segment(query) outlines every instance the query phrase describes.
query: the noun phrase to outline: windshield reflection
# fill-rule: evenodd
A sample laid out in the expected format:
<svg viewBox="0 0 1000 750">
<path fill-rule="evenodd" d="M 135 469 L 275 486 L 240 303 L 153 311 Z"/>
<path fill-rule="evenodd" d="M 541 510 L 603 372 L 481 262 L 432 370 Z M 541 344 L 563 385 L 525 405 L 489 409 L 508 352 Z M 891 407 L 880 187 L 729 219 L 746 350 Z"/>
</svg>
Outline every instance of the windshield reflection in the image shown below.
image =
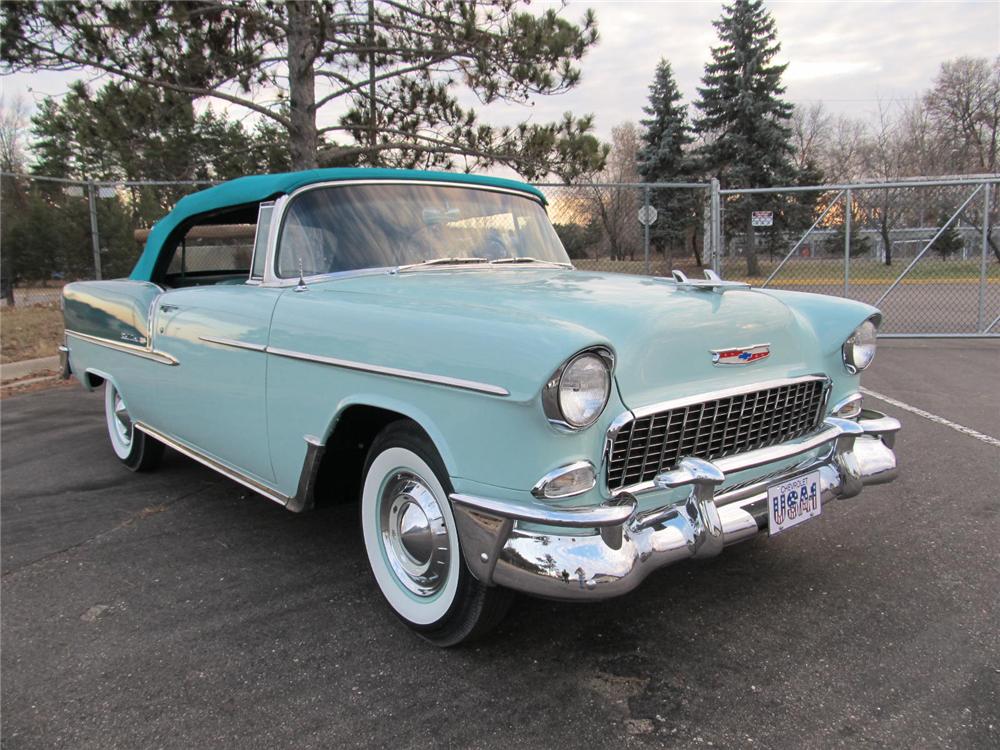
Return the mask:
<svg viewBox="0 0 1000 750">
<path fill-rule="evenodd" d="M 276 269 L 281 278 L 316 275 L 368 268 L 437 266 L 453 262 L 472 267 L 502 260 L 513 264 L 550 263 L 569 264 L 569 260 L 541 204 L 531 197 L 485 189 L 412 183 L 333 186 L 310 190 L 297 196 L 290 205 L 280 234 Z"/>
</svg>

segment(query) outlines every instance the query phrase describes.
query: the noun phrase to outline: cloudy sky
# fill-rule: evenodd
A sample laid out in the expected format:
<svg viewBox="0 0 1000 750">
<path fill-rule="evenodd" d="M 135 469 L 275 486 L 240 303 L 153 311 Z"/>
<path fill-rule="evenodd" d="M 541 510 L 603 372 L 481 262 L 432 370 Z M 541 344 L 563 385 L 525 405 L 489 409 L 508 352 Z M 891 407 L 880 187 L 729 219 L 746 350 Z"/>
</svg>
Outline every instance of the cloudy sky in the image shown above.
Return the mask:
<svg viewBox="0 0 1000 750">
<path fill-rule="evenodd" d="M 877 110 L 879 98 L 888 103 L 914 98 L 929 86 L 942 61 L 963 55 L 991 57 L 1000 54 L 1000 1 L 976 0 L 938 2 L 858 0 L 823 2 L 771 0 L 768 5 L 776 20 L 782 48 L 779 60 L 791 63 L 785 75 L 787 98 L 796 103 L 825 102 L 830 110 L 870 118 Z M 528 118 L 541 122 L 557 119 L 564 111 L 595 114 L 597 134 L 607 139 L 613 126 L 625 120 L 639 120 L 655 65 L 661 56 L 671 60 L 679 85 L 689 101 L 693 99 L 711 46 L 717 42 L 711 21 L 720 15 L 722 3 L 705 1 L 637 0 L 572 0 L 563 12 L 569 18 L 578 19 L 587 6 L 596 10 L 602 41 L 582 62 L 582 85 L 565 95 L 540 99 L 532 107 L 494 106 L 484 112 L 484 119 L 499 123 L 512 123 Z M 1 83 L 6 94 L 24 93 L 29 102 L 64 91 L 67 82 L 78 76 L 65 73 L 8 76 Z M 330 122 L 338 113 L 326 110 L 321 119 Z M 533 0 L 533 8 L 545 7 L 547 0 Z"/>
<path fill-rule="evenodd" d="M 884 101 L 914 98 L 929 86 L 942 62 L 961 55 L 994 57 L 1000 53 L 1000 1 L 937 2 L 879 2 L 871 0 L 843 0 L 824 2 L 770 0 L 767 4 L 776 21 L 782 49 L 778 60 L 790 63 L 785 75 L 787 97 L 796 104 L 823 100 L 831 110 L 861 117 L 874 116 L 880 98 Z M 602 41 L 582 62 L 583 78 L 580 86 L 568 94 L 541 100 L 533 107 L 532 117 L 548 121 L 565 111 L 595 113 L 598 133 L 607 138 L 612 126 L 626 119 L 638 120 L 658 58 L 666 57 L 672 64 L 679 85 L 688 102 L 694 99 L 711 46 L 718 43 L 712 21 L 720 16 L 722 3 L 689 1 L 573 0 L 564 12 L 570 18 L 578 18 L 583 8 L 590 7 L 596 11 Z"/>
</svg>

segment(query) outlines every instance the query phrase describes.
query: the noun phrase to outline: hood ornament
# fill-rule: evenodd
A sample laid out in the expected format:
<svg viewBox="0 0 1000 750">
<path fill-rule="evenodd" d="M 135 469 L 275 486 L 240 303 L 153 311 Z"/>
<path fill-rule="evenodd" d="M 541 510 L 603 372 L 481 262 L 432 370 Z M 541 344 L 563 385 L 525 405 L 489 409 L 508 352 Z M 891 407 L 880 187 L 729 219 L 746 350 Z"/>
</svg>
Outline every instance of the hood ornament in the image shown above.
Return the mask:
<svg viewBox="0 0 1000 750">
<path fill-rule="evenodd" d="M 704 269 L 704 279 L 691 279 L 681 270 L 671 270 L 672 279 L 677 288 L 710 291 L 721 293 L 727 290 L 740 289 L 746 290 L 750 289 L 750 284 L 743 282 L 722 280 L 720 276 L 710 269 Z"/>
<path fill-rule="evenodd" d="M 768 357 L 770 354 L 770 345 L 767 343 L 741 348 L 735 348 L 715 350 L 710 350 L 712 357 L 712 361 L 714 365 L 743 365 L 758 361 Z"/>
</svg>

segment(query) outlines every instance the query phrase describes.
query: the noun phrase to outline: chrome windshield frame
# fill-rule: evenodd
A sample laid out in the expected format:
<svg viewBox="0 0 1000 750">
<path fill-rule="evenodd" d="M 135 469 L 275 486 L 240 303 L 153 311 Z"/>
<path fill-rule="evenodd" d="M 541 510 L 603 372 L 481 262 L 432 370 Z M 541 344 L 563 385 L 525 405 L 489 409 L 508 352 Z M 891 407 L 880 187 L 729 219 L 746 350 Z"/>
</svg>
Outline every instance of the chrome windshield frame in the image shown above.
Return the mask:
<svg viewBox="0 0 1000 750">
<path fill-rule="evenodd" d="M 438 180 L 375 179 L 360 179 L 356 180 L 337 180 L 318 182 L 302 186 L 276 200 L 272 215 L 271 224 L 268 240 L 267 257 L 261 286 L 270 287 L 295 287 L 299 282 L 299 278 L 283 278 L 276 273 L 278 244 L 290 206 L 298 196 L 314 190 L 361 185 L 421 185 L 443 187 L 453 187 L 509 194 L 535 201 L 547 212 L 544 201 L 530 193 L 514 189 L 495 186 L 471 184 Z M 325 280 L 360 276 L 394 274 L 397 266 L 383 266 L 310 275 L 301 279 L 307 284 Z"/>
</svg>

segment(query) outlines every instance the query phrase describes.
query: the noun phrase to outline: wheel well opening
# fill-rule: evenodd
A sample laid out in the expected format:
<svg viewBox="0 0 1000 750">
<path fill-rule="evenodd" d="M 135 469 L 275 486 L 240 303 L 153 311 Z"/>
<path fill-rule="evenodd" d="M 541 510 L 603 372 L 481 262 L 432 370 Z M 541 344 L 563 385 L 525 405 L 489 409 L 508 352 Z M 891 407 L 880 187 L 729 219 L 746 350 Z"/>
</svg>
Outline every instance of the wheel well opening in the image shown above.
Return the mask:
<svg viewBox="0 0 1000 750">
<path fill-rule="evenodd" d="M 93 390 L 98 388 L 105 382 L 104 378 L 92 372 L 84 372 L 84 376 L 85 381 L 84 385 Z"/>
<path fill-rule="evenodd" d="M 411 420 L 405 415 L 394 411 L 366 405 L 354 405 L 346 409 L 338 419 L 326 444 L 326 448 L 316 476 L 313 507 L 318 508 L 335 504 L 356 502 L 360 497 L 362 474 L 366 457 L 373 440 L 390 423 L 400 420 Z"/>
</svg>

